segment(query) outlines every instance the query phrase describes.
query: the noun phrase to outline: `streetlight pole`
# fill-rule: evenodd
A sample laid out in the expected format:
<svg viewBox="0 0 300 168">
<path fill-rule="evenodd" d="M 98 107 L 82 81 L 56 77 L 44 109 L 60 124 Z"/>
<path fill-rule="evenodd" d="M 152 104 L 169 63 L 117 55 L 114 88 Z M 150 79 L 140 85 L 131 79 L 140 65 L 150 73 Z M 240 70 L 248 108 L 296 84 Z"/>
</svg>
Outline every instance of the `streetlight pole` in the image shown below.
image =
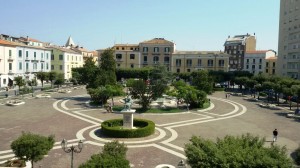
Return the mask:
<svg viewBox="0 0 300 168">
<path fill-rule="evenodd" d="M 76 153 L 80 153 L 82 151 L 83 147 L 83 142 L 81 139 L 78 143 L 78 149 L 76 149 L 76 146 L 67 147 L 67 140 L 65 139 L 63 139 L 61 143 L 61 146 L 64 151 L 64 152 L 69 153 L 71 153 L 71 168 L 73 168 L 73 158 L 74 152 Z"/>
</svg>

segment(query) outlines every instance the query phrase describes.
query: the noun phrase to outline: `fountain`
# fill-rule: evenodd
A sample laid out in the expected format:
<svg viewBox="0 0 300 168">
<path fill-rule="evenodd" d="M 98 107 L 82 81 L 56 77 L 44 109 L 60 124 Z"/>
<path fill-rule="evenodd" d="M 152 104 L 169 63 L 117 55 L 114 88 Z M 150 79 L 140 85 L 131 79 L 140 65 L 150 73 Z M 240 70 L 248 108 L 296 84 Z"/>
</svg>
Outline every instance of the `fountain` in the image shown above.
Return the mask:
<svg viewBox="0 0 300 168">
<path fill-rule="evenodd" d="M 123 115 L 123 128 L 129 129 L 133 129 L 134 128 L 133 125 L 133 112 L 134 114 L 136 110 L 135 109 L 131 109 L 131 106 L 133 102 L 130 96 L 126 96 L 128 97 L 124 99 L 125 104 L 123 110 L 122 108 L 121 112 Z"/>
</svg>

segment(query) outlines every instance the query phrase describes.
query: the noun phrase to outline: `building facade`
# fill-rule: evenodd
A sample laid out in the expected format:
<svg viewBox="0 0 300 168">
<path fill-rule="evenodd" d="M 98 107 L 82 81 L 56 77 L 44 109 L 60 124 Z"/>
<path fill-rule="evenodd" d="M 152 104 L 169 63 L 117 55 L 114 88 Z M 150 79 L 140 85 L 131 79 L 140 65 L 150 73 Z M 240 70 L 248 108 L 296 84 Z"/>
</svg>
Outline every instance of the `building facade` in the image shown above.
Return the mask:
<svg viewBox="0 0 300 168">
<path fill-rule="evenodd" d="M 16 45 L 13 44 L 13 43 L 3 40 L 0 39 L 0 88 L 6 87 L 9 86 L 13 86 L 14 74 L 16 71 L 17 66 L 16 55 L 17 54 L 16 49 Z"/>
<path fill-rule="evenodd" d="M 276 71 L 278 75 L 290 77 L 296 79 L 300 79 L 300 0 L 280 0 L 280 19 L 279 23 L 278 56 L 278 63 Z"/>
<path fill-rule="evenodd" d="M 224 52 L 231 55 L 230 58 L 229 64 L 230 66 L 230 71 L 241 70 L 244 68 L 244 60 L 245 52 L 250 51 L 255 51 L 256 49 L 256 40 L 255 36 L 248 34 L 244 35 L 237 35 L 233 37 L 231 37 L 229 36 L 226 40 L 224 44 Z"/>
<path fill-rule="evenodd" d="M 82 54 L 70 49 L 56 46 L 49 46 L 49 50 L 50 48 L 52 52 L 51 59 L 51 71 L 54 71 L 58 73 L 63 73 L 64 75 L 64 79 L 66 80 L 70 80 L 68 79 L 72 78 L 72 68 L 82 67 L 84 63 Z"/>
<path fill-rule="evenodd" d="M 118 68 L 140 68 L 141 66 L 140 62 L 141 58 L 139 50 L 139 45 L 137 44 L 115 44 L 113 48 L 115 52 L 116 66 Z"/>
<path fill-rule="evenodd" d="M 276 56 L 274 57 L 270 57 L 266 59 L 266 64 L 265 71 L 264 73 L 268 75 L 275 75 L 277 74 L 276 70 L 277 58 Z"/>
<path fill-rule="evenodd" d="M 214 51 L 177 51 L 172 54 L 171 69 L 172 72 L 182 73 L 185 72 L 190 72 L 200 70 L 208 70 L 219 71 L 223 71 L 227 72 L 229 69 L 229 59 L 230 55 L 222 52 Z"/>
<path fill-rule="evenodd" d="M 243 67 L 245 68 L 242 70 L 255 74 L 265 73 L 266 71 L 266 65 L 268 61 L 266 60 L 272 57 L 275 57 L 276 55 L 275 51 L 271 50 L 259 50 L 257 51 L 247 51 L 245 54 L 244 59 L 245 59 Z"/>
<path fill-rule="evenodd" d="M 154 38 L 154 39 L 146 41 L 139 43 L 139 48 L 141 55 L 141 62 L 142 67 L 158 65 L 165 65 L 169 71 L 170 69 L 171 71 L 171 67 L 172 53 L 176 50 L 176 46 L 175 43 L 172 42 L 164 39 L 165 38 Z"/>
</svg>

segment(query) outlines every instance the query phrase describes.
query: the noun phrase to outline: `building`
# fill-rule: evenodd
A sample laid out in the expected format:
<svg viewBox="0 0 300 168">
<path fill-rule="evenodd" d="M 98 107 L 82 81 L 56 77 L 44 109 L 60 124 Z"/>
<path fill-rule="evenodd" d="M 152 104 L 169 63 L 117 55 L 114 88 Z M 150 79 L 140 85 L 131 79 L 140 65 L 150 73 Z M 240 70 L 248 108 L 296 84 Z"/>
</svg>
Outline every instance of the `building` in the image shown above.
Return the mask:
<svg viewBox="0 0 300 168">
<path fill-rule="evenodd" d="M 139 48 L 141 55 L 141 63 L 142 67 L 158 65 L 158 64 L 162 65 L 166 65 L 168 70 L 172 69 L 171 68 L 172 53 L 176 50 L 176 46 L 175 43 L 172 42 L 164 39 L 165 38 L 154 38 L 154 39 L 146 41 L 139 43 Z"/>
<path fill-rule="evenodd" d="M 16 54 L 17 54 L 16 49 L 16 45 L 8 41 L 2 40 L 0 38 L 0 88 L 6 87 L 9 86 L 13 86 L 14 74 L 16 71 L 17 67 Z"/>
<path fill-rule="evenodd" d="M 63 73 L 64 75 L 64 79 L 66 80 L 70 80 L 68 79 L 72 78 L 72 68 L 82 67 L 84 62 L 83 61 L 83 57 L 81 53 L 75 51 L 68 48 L 56 46 L 53 46 L 53 45 L 48 47 L 52 51 L 51 58 L 51 71 L 57 72 L 58 73 Z"/>
<path fill-rule="evenodd" d="M 275 57 L 276 55 L 275 51 L 271 50 L 259 50 L 255 51 L 247 51 L 245 54 L 244 59 L 245 59 L 243 67 L 245 68 L 242 70 L 255 74 L 265 73 L 266 71 L 267 63 L 269 67 L 269 64 L 267 60 L 268 59 L 272 57 Z M 269 74 L 269 69 L 268 72 Z"/>
<path fill-rule="evenodd" d="M 229 36 L 226 40 L 224 44 L 225 50 L 224 48 L 224 52 L 231 55 L 229 62 L 230 70 L 230 71 L 241 70 L 243 69 L 244 62 L 244 58 L 245 52 L 250 51 L 255 51 L 256 49 L 256 40 L 255 36 L 253 36 L 247 33 L 246 35 L 237 35 L 233 37 L 231 37 Z"/>
<path fill-rule="evenodd" d="M 277 56 L 273 57 L 270 57 L 266 59 L 266 64 L 265 71 L 264 73 L 268 75 L 275 75 L 277 74 L 276 69 L 277 60 Z"/>
<path fill-rule="evenodd" d="M 283 76 L 291 77 L 296 79 L 300 79 L 300 0 L 280 0 L 280 14 L 279 29 L 278 52 L 278 63 L 276 71 L 278 75 Z"/>
<path fill-rule="evenodd" d="M 139 45 L 137 44 L 115 44 L 113 48 L 115 51 L 116 67 L 119 68 L 140 68 L 141 66 L 141 55 L 139 51 Z"/>
<path fill-rule="evenodd" d="M 206 70 L 223 71 L 227 72 L 229 69 L 229 59 L 230 55 L 222 52 L 216 51 L 177 51 L 172 54 L 171 69 L 172 72 L 182 73 L 183 72 L 191 72 L 197 70 Z"/>
</svg>

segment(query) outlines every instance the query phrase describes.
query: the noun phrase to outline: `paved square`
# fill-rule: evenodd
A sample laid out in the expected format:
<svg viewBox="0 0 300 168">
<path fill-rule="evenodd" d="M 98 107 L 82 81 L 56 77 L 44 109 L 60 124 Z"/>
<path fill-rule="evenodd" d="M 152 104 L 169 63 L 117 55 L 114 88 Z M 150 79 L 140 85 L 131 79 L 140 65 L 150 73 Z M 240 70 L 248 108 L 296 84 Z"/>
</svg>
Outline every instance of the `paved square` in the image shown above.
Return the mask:
<svg viewBox="0 0 300 168">
<path fill-rule="evenodd" d="M 191 136 L 194 135 L 214 140 L 218 137 L 223 137 L 227 135 L 240 135 L 245 133 L 249 133 L 266 137 L 266 141 L 272 140 L 272 132 L 276 127 L 279 131 L 278 145 L 286 145 L 289 152 L 290 153 L 297 148 L 300 141 L 300 134 L 298 134 L 300 127 L 300 123 L 292 119 L 289 119 L 282 115 L 284 110 L 272 110 L 259 107 L 256 102 L 249 102 L 240 97 L 232 96 L 226 100 L 223 92 L 217 92 L 209 97 L 212 103 L 210 108 L 204 110 L 194 111 L 172 114 L 135 114 L 134 118 L 143 118 L 151 120 L 156 123 L 156 130 L 155 134 L 145 138 L 127 139 L 118 139 L 129 147 L 127 158 L 134 167 L 154 167 L 160 164 L 168 164 L 176 166 L 180 160 L 185 159 L 184 148 L 184 144 L 188 143 Z M 46 136 L 51 134 L 55 135 L 56 144 L 47 157 L 35 164 L 36 166 L 56 168 L 70 166 L 70 154 L 64 153 L 60 146 L 60 141 L 64 138 L 76 145 L 80 139 L 84 139 L 84 148 L 82 152 L 74 156 L 74 163 L 75 167 L 86 161 L 93 154 L 101 152 L 104 143 L 113 140 L 108 138 L 95 136 L 95 133 L 99 128 L 101 122 L 113 118 L 122 118 L 122 115 L 115 113 L 106 113 L 104 109 L 98 108 L 93 108 L 86 106 L 86 102 L 90 100 L 84 89 L 77 89 L 68 94 L 56 93 L 51 94 L 51 98 L 24 98 L 25 105 L 14 107 L 0 105 L 0 161 L 4 161 L 14 156 L 10 148 L 10 143 L 21 135 L 22 131 L 28 131 Z M 271 145 L 268 141 L 266 145 Z"/>
</svg>

